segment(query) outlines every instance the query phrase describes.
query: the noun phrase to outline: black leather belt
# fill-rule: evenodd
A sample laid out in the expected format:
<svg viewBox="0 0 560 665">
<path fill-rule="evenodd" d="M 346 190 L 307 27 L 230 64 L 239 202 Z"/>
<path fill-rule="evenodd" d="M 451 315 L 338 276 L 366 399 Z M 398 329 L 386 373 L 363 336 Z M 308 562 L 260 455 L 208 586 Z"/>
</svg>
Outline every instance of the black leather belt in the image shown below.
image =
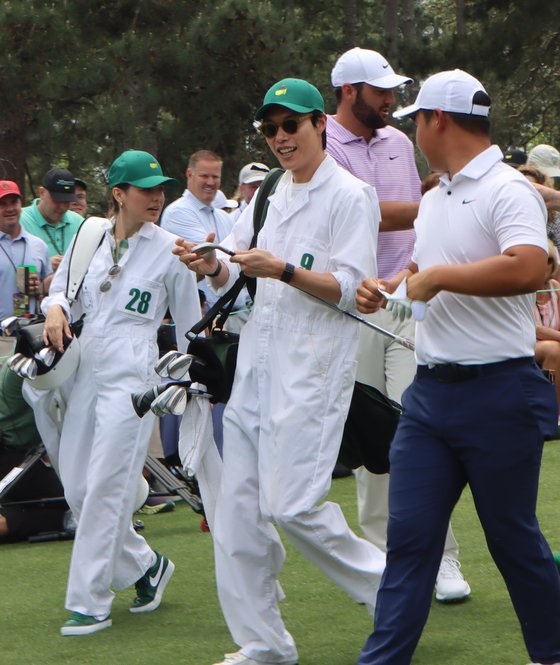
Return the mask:
<svg viewBox="0 0 560 665">
<path fill-rule="evenodd" d="M 453 383 L 465 381 L 476 377 L 485 376 L 498 372 L 508 367 L 534 364 L 534 357 L 522 357 L 499 362 L 483 364 L 465 365 L 450 363 L 431 365 L 419 365 L 417 368 L 417 377 L 422 378 L 428 378 L 443 383 Z"/>
</svg>

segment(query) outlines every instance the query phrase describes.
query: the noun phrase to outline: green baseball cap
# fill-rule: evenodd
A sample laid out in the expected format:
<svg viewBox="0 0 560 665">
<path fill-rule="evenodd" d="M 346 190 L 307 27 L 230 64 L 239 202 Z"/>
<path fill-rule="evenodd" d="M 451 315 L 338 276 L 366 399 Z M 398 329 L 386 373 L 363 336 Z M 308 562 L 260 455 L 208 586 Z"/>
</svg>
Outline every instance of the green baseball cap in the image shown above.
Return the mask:
<svg viewBox="0 0 560 665">
<path fill-rule="evenodd" d="M 112 187 L 122 184 L 129 184 L 139 188 L 146 189 L 161 185 L 178 184 L 176 180 L 172 178 L 165 177 L 161 167 L 156 158 L 147 152 L 135 150 L 127 150 L 116 159 L 111 166 L 107 175 L 108 186 Z"/>
<path fill-rule="evenodd" d="M 268 109 L 273 106 L 278 105 L 289 109 L 299 113 L 308 113 L 316 110 L 324 113 L 324 101 L 322 96 L 317 88 L 305 80 L 293 78 L 286 78 L 273 85 L 267 92 L 264 98 L 262 106 L 258 109 L 255 115 L 255 120 L 260 120 Z"/>
</svg>

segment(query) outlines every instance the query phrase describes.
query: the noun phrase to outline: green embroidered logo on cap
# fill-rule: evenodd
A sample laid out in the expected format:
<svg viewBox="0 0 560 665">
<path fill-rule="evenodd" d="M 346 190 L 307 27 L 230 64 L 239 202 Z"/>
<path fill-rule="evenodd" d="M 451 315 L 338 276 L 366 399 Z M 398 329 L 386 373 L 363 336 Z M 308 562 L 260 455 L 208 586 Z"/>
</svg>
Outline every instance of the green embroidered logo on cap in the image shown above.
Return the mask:
<svg viewBox="0 0 560 665">
<path fill-rule="evenodd" d="M 300 265 L 303 268 L 307 270 L 311 270 L 314 261 L 314 257 L 313 255 L 308 253 L 304 253 L 301 258 Z"/>
<path fill-rule="evenodd" d="M 158 164 L 155 162 L 153 162 L 149 164 L 150 168 L 154 169 L 158 169 Z"/>
</svg>

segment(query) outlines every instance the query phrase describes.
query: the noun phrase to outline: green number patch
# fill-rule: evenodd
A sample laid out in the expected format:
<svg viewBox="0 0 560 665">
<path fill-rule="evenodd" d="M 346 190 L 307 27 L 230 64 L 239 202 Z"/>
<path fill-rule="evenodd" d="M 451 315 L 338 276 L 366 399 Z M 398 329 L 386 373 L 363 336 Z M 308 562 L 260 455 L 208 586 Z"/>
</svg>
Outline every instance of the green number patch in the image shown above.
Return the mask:
<svg viewBox="0 0 560 665">
<path fill-rule="evenodd" d="M 132 312 L 136 312 L 140 314 L 146 314 L 148 311 L 152 294 L 148 291 L 141 292 L 138 288 L 132 288 L 128 293 L 132 297 L 125 307 L 125 309 Z"/>
</svg>

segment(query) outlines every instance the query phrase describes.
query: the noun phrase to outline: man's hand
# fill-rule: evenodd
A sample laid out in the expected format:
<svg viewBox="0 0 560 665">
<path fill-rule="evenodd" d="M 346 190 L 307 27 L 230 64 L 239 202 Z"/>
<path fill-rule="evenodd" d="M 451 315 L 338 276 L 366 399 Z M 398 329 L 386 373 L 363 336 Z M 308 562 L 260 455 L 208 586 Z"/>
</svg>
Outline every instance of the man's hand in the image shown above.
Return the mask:
<svg viewBox="0 0 560 665">
<path fill-rule="evenodd" d="M 36 273 L 30 273 L 28 281 L 28 295 L 37 297 L 42 294 L 42 286 L 41 281 L 39 277 Z"/>
<path fill-rule="evenodd" d="M 60 255 L 55 255 L 50 257 L 51 264 L 53 272 L 55 272 L 60 264 L 64 256 Z"/>
<path fill-rule="evenodd" d="M 203 254 L 194 253 L 192 250 L 198 243 L 189 242 L 179 237 L 176 241 L 176 245 L 171 252 L 178 256 L 179 260 L 185 264 L 189 269 L 201 276 L 205 276 L 216 271 L 218 265 L 218 261 L 215 249 Z M 207 242 L 214 242 L 215 237 L 215 233 L 209 233 L 206 239 Z"/>
<path fill-rule="evenodd" d="M 388 283 L 382 280 L 378 280 L 372 277 L 369 277 L 362 281 L 356 292 L 356 299 L 357 307 L 360 312 L 368 314 L 376 312 L 387 303 L 379 291 L 380 288 L 388 292 L 392 292 Z"/>
<path fill-rule="evenodd" d="M 284 271 L 285 265 L 285 261 L 278 258 L 268 251 L 261 249 L 254 248 L 247 251 L 242 251 L 238 252 L 229 260 L 233 263 L 238 263 L 241 269 L 248 277 L 273 278 L 279 279 Z"/>
<path fill-rule="evenodd" d="M 533 183 L 535 187 L 539 192 L 542 196 L 548 210 L 556 211 L 560 210 L 560 191 L 554 189 L 537 183 Z"/>
<path fill-rule="evenodd" d="M 43 340 L 46 346 L 51 345 L 60 352 L 64 352 L 64 337 L 71 338 L 72 334 L 69 324 L 64 311 L 60 305 L 52 305 L 48 311 L 44 325 Z"/>
<path fill-rule="evenodd" d="M 417 272 L 411 275 L 407 279 L 407 294 L 410 299 L 414 301 L 428 302 L 439 293 L 440 289 L 435 282 L 435 271 L 437 267 L 432 268 L 428 268 L 422 271 Z"/>
</svg>

